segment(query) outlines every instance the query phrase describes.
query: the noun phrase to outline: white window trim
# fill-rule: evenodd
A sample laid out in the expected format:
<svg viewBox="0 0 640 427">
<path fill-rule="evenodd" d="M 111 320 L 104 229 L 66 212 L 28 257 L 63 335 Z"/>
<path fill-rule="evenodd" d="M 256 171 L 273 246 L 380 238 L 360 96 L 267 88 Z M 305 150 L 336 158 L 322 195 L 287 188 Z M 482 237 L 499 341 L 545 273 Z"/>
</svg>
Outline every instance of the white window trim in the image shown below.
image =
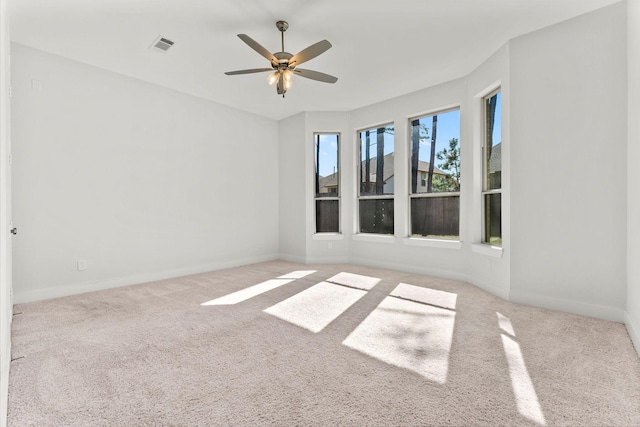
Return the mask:
<svg viewBox="0 0 640 427">
<path fill-rule="evenodd" d="M 496 258 L 502 258 L 502 251 L 501 246 L 493 245 L 485 240 L 486 239 L 485 196 L 493 194 L 500 194 L 502 199 L 502 187 L 498 189 L 487 190 L 488 173 L 487 169 L 486 118 L 486 99 L 502 92 L 502 86 L 498 86 L 493 89 L 481 97 L 482 107 L 482 135 L 481 139 L 482 145 L 482 175 L 481 208 L 481 239 L 480 246 L 493 249 L 494 252 L 485 253 L 485 255 L 493 256 L 489 254 L 496 252 L 495 249 L 500 248 L 500 254 Z M 472 246 L 473 252 L 482 253 L 475 250 L 474 251 Z M 502 220 L 502 211 L 501 213 L 501 222 Z M 502 203 L 501 205 L 501 212 L 502 210 Z"/>
<path fill-rule="evenodd" d="M 329 236 L 342 234 L 342 224 L 341 217 L 342 207 L 341 194 L 342 188 L 341 181 L 340 160 L 341 136 L 341 132 L 314 132 L 313 135 L 314 153 L 313 151 L 314 164 L 313 168 L 314 172 L 313 209 L 313 228 L 315 231 L 312 236 L 318 236 L 325 235 Z M 336 170 L 337 175 L 338 189 L 337 196 L 323 197 L 316 197 L 315 185 L 316 165 L 315 152 L 316 137 L 322 135 L 337 135 L 337 172 Z M 317 220 L 316 202 L 319 200 L 338 200 L 338 232 L 317 232 L 316 228 Z M 315 240 L 329 240 L 327 239 L 314 239 Z M 340 239 L 329 239 L 332 240 L 342 240 Z"/>
<path fill-rule="evenodd" d="M 344 240 L 344 234 L 340 233 L 330 232 L 324 232 L 320 233 L 316 233 L 312 235 L 312 240 L 321 241 L 337 241 Z"/>
<path fill-rule="evenodd" d="M 353 236 L 353 240 L 367 241 L 372 242 L 394 243 L 395 239 L 394 235 L 388 234 L 364 233 L 360 233 L 360 200 L 390 200 L 395 201 L 395 187 L 393 194 L 374 195 L 364 196 L 360 196 L 360 169 L 362 166 L 361 154 L 362 144 L 360 134 L 368 130 L 377 129 L 382 127 L 393 126 L 395 132 L 395 123 L 392 121 L 376 125 L 370 126 L 356 130 L 356 139 L 358 142 L 355 147 L 356 151 L 356 161 L 357 167 L 355 168 L 356 180 L 355 178 L 356 186 L 355 221 L 355 228 L 356 232 Z M 394 154 L 395 152 L 395 133 L 394 135 Z M 381 237 L 385 239 L 378 239 Z M 395 234 L 395 225 L 394 232 Z"/>
<path fill-rule="evenodd" d="M 408 238 L 403 238 L 403 243 L 408 246 L 435 247 L 433 248 L 451 249 L 460 250 L 463 246 L 463 242 L 460 240 L 454 240 L 439 238 L 412 237 L 411 237 L 406 237 Z"/>
<path fill-rule="evenodd" d="M 497 246 L 486 243 L 472 243 L 471 248 L 472 252 L 480 254 L 499 259 L 502 258 L 504 250 L 502 247 Z"/>
<path fill-rule="evenodd" d="M 420 193 L 410 194 L 409 197 L 412 198 L 427 198 L 432 197 L 430 198 L 443 197 L 458 197 L 460 196 L 460 192 L 439 192 L 433 193 Z"/>
<path fill-rule="evenodd" d="M 460 104 L 455 106 L 447 107 L 443 109 L 436 109 L 418 116 L 410 117 L 407 122 L 408 158 L 407 168 L 409 188 L 409 205 L 407 211 L 407 221 L 408 237 L 404 238 L 403 242 L 408 245 L 460 249 L 462 246 L 462 241 L 431 237 L 427 238 L 423 237 L 415 237 L 411 235 L 411 199 L 415 198 L 456 197 L 461 197 L 461 192 L 419 193 L 411 193 L 412 184 L 411 169 L 412 153 L 411 146 L 412 142 L 411 137 L 411 122 L 414 120 L 435 115 L 444 114 L 454 111 L 461 111 Z M 462 125 L 460 124 L 460 133 L 462 133 Z M 461 141 L 458 142 L 461 147 Z M 460 215 L 460 220 L 462 219 L 462 215 Z M 457 243 L 455 246 L 451 243 Z M 438 243 L 445 242 L 441 245 Z M 459 139 L 461 140 L 461 134 Z"/>
<path fill-rule="evenodd" d="M 391 195 L 383 195 L 363 196 L 357 198 L 360 200 L 379 200 L 394 199 L 395 195 L 393 194 L 389 194 Z"/>
<path fill-rule="evenodd" d="M 357 241 L 369 242 L 380 243 L 392 244 L 396 242 L 396 237 L 391 235 L 385 234 L 361 233 L 352 235 L 352 240 Z"/>
</svg>

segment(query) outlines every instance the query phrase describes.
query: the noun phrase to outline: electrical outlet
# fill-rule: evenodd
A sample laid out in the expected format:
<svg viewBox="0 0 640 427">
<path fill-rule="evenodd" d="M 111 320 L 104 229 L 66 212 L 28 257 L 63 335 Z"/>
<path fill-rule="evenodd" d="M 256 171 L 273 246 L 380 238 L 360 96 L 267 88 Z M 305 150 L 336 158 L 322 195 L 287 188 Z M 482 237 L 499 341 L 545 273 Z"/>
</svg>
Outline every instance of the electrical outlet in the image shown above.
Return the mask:
<svg viewBox="0 0 640 427">
<path fill-rule="evenodd" d="M 78 260 L 77 263 L 77 270 L 80 271 L 85 271 L 87 268 L 87 261 L 85 260 Z"/>
</svg>

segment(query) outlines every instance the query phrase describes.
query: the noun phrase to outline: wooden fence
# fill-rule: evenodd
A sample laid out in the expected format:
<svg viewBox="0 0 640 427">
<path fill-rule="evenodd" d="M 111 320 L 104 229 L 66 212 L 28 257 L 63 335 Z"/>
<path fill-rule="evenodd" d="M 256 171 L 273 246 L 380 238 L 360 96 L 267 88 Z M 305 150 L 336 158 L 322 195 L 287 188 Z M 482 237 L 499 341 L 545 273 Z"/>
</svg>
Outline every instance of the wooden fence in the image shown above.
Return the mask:
<svg viewBox="0 0 640 427">
<path fill-rule="evenodd" d="M 459 236 L 460 199 L 459 196 L 448 196 L 444 197 L 433 197 L 411 198 L 411 231 L 412 235 L 442 237 L 446 236 L 451 237 Z"/>
<path fill-rule="evenodd" d="M 442 197 L 424 197 L 411 199 L 411 234 L 415 236 L 452 237 L 459 237 L 460 203 L 460 196 L 444 196 Z M 359 199 L 359 221 L 361 233 L 394 234 L 394 199 Z M 316 232 L 339 232 L 339 200 L 316 200 Z"/>
</svg>

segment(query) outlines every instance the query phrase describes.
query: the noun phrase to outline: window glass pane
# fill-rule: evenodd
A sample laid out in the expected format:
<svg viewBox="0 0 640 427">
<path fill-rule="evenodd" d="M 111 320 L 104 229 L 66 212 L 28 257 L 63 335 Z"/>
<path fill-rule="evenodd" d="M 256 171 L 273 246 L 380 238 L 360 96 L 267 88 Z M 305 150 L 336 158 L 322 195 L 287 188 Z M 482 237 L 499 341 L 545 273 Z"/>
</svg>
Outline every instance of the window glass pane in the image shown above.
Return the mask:
<svg viewBox="0 0 640 427">
<path fill-rule="evenodd" d="M 378 128 L 374 128 L 359 132 L 360 144 L 359 187 L 359 196 L 394 194 L 394 128 L 392 124 Z"/>
<path fill-rule="evenodd" d="M 411 228 L 413 236 L 431 237 L 445 239 L 459 239 L 459 222 L 460 200 L 459 196 L 452 196 L 450 197 L 424 197 L 411 199 Z"/>
<path fill-rule="evenodd" d="M 460 115 L 459 110 L 446 112 L 418 118 L 411 121 L 411 171 L 411 194 L 443 192 L 460 192 Z"/>
<path fill-rule="evenodd" d="M 339 134 L 317 134 L 315 137 L 314 154 L 315 152 L 315 189 L 316 197 L 339 197 L 339 173 L 338 166 Z"/>
<path fill-rule="evenodd" d="M 495 245 L 500 246 L 502 242 L 501 227 L 501 193 L 496 193 L 494 194 L 486 194 L 484 197 L 485 225 L 485 242 Z"/>
<path fill-rule="evenodd" d="M 394 199 L 359 199 L 360 232 L 365 233 L 390 234 L 394 233 Z"/>
<path fill-rule="evenodd" d="M 489 190 L 501 188 L 501 144 L 502 140 L 501 131 L 501 91 L 485 99 L 485 127 L 486 131 L 485 140 L 486 171 L 485 174 L 485 189 Z"/>
<path fill-rule="evenodd" d="M 316 200 L 316 233 L 331 232 L 339 233 L 339 200 Z"/>
</svg>

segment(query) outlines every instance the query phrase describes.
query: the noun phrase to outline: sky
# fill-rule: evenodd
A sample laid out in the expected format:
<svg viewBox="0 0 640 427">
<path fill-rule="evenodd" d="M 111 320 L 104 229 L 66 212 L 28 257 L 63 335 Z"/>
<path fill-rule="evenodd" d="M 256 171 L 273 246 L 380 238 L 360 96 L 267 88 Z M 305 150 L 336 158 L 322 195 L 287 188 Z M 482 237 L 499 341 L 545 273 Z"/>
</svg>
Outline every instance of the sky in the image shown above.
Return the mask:
<svg viewBox="0 0 640 427">
<path fill-rule="evenodd" d="M 319 136 L 320 146 L 320 175 L 324 177 L 333 173 L 337 170 L 338 154 L 338 134 L 320 134 L 322 135 L 316 135 L 316 139 Z"/>
<path fill-rule="evenodd" d="M 502 142 L 501 131 L 501 116 L 502 118 L 501 109 L 501 92 L 498 92 L 497 104 L 496 105 L 495 117 L 493 135 L 493 147 L 497 144 Z"/>
<path fill-rule="evenodd" d="M 460 140 L 460 114 L 459 110 L 454 110 L 445 113 L 437 114 L 436 141 L 436 154 L 445 148 L 449 149 L 449 141 L 453 138 Z M 433 115 L 419 118 L 420 125 L 425 125 L 428 129 L 428 138 L 421 140 L 419 151 L 419 159 L 428 163 L 430 159 Z M 444 162 L 436 158 L 434 164 L 437 166 Z"/>
</svg>

